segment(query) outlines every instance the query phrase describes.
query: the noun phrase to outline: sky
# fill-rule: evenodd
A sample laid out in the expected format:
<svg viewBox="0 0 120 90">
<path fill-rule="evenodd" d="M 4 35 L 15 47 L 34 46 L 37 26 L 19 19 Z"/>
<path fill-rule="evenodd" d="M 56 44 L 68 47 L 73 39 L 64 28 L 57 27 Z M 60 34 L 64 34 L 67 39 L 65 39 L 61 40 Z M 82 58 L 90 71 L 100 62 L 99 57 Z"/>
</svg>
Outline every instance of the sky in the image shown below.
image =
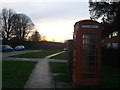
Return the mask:
<svg viewBox="0 0 120 90">
<path fill-rule="evenodd" d="M 33 22 L 35 25 L 40 34 L 45 35 L 47 40 L 52 41 L 60 42 L 64 42 L 64 41 L 69 39 L 73 39 L 73 35 L 74 27 L 75 22 L 85 19 L 90 19 L 89 9 L 89 5 L 88 0 L 1 0 L 0 3 L 0 12 L 3 8 L 12 9 L 17 13 L 23 13 L 30 17 Z"/>
</svg>

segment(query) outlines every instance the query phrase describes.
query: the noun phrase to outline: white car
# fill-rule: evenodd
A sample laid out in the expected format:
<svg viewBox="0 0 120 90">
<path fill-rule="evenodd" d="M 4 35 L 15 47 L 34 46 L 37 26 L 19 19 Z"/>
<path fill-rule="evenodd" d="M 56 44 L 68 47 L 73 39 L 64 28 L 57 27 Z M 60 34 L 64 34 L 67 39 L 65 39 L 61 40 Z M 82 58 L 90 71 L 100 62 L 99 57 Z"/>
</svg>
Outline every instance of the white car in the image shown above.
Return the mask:
<svg viewBox="0 0 120 90">
<path fill-rule="evenodd" d="M 17 51 L 21 50 L 25 50 L 25 47 L 22 45 L 18 45 L 20 46 L 16 46 L 15 49 Z"/>
</svg>

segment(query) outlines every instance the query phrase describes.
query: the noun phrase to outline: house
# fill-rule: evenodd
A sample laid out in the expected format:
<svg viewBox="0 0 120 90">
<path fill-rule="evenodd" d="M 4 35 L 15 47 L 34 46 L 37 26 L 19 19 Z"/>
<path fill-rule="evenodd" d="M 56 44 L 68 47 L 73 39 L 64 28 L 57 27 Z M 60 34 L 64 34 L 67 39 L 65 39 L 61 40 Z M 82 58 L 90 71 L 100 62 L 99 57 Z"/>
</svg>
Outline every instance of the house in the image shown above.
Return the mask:
<svg viewBox="0 0 120 90">
<path fill-rule="evenodd" d="M 117 31 L 113 31 L 115 32 L 112 32 L 112 34 L 109 34 L 109 37 L 105 37 L 102 41 L 102 47 L 111 48 L 116 48 L 116 49 L 120 48 L 120 37 Z"/>
</svg>

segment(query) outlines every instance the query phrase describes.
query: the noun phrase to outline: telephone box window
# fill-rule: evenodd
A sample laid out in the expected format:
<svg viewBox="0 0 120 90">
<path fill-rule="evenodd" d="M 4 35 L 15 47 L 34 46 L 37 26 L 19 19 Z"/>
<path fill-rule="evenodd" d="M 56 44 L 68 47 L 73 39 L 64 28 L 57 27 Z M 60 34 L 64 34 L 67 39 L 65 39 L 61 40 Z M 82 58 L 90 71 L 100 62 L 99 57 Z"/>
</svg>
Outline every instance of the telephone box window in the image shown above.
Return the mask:
<svg viewBox="0 0 120 90">
<path fill-rule="evenodd" d="M 94 67 L 92 67 L 86 66 L 84 69 L 84 73 L 89 72 L 89 73 L 93 73 L 97 71 L 98 70 Z"/>
<path fill-rule="evenodd" d="M 94 39 L 83 39 L 82 42 L 82 44 L 94 44 L 98 42 Z"/>
<path fill-rule="evenodd" d="M 95 74 L 83 74 L 83 78 L 95 78 Z"/>
<path fill-rule="evenodd" d="M 94 56 L 84 56 L 84 60 L 89 61 L 95 61 L 96 57 Z"/>
<path fill-rule="evenodd" d="M 83 36 L 83 38 L 94 38 L 95 39 L 96 38 L 96 34 L 94 33 L 84 33 Z"/>
<path fill-rule="evenodd" d="M 84 50 L 83 53 L 83 55 L 96 55 L 96 51 L 94 50 Z"/>
<path fill-rule="evenodd" d="M 97 48 L 96 45 L 85 45 L 84 43 L 83 48 L 83 49 L 92 50 L 92 49 L 96 49 Z"/>
</svg>

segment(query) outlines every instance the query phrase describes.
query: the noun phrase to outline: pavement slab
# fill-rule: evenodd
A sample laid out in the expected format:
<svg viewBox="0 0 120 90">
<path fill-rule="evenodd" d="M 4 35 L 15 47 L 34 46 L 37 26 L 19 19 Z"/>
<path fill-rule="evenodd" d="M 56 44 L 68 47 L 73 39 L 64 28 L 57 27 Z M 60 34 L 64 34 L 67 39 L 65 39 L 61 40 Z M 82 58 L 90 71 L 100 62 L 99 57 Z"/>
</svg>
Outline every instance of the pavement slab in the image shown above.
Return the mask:
<svg viewBox="0 0 120 90">
<path fill-rule="evenodd" d="M 27 82 L 24 88 L 53 88 L 53 81 L 51 77 L 50 72 L 48 61 L 48 59 L 42 58 L 43 59 L 39 61 L 35 67 Z"/>
<path fill-rule="evenodd" d="M 49 55 L 44 58 L 48 58 L 48 59 L 55 56 L 60 54 L 66 51 L 62 51 L 51 55 Z"/>
</svg>

